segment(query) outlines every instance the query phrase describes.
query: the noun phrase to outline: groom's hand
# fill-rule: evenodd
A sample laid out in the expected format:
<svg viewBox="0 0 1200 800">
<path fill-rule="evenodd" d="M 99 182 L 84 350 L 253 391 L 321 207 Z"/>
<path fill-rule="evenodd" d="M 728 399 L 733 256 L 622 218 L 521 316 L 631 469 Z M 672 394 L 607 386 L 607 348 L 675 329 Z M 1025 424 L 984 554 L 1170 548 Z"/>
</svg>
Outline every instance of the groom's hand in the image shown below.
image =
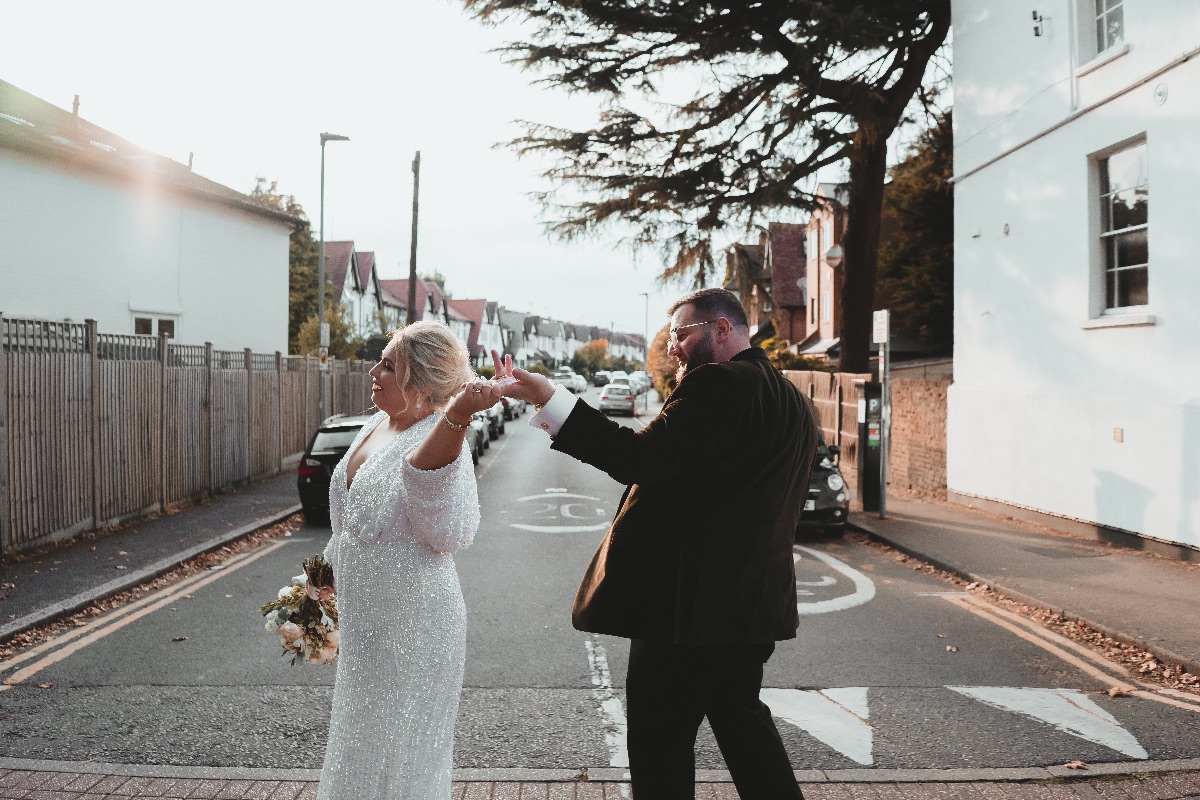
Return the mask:
<svg viewBox="0 0 1200 800">
<path fill-rule="evenodd" d="M 491 350 L 495 371 L 495 379 L 503 395 L 525 400 L 540 406 L 548 402 L 555 392 L 555 385 L 544 376 L 513 366 L 511 355 L 502 356 L 495 350 Z"/>
</svg>

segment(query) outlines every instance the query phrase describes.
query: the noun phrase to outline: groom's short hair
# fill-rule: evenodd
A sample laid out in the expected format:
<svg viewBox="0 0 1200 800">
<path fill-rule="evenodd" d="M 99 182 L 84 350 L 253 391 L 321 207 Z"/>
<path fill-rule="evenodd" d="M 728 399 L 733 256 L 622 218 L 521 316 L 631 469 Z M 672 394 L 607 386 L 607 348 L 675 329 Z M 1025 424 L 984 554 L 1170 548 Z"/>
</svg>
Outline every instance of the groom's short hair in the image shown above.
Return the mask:
<svg viewBox="0 0 1200 800">
<path fill-rule="evenodd" d="M 709 287 L 693 291 L 676 300 L 667 310 L 668 315 L 673 315 L 677 309 L 685 305 L 692 305 L 700 316 L 715 318 L 724 317 L 736 326 L 749 329 L 749 322 L 745 311 L 737 296 L 724 288 L 716 287 Z"/>
</svg>

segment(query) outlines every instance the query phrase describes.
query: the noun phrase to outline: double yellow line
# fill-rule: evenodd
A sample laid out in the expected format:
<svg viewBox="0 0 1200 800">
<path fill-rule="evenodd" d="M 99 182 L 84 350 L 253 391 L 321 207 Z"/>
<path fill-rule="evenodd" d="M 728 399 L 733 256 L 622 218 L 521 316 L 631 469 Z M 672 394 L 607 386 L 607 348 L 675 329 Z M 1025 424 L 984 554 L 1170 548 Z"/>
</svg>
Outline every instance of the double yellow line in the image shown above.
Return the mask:
<svg viewBox="0 0 1200 800">
<path fill-rule="evenodd" d="M 1200 697 L 1138 680 L 1123 666 L 1104 658 L 1089 648 L 1044 628 L 1033 621 L 1002 608 L 995 606 L 976 596 L 967 594 L 944 594 L 942 598 L 1005 629 L 1075 667 L 1094 678 L 1129 695 L 1200 713 Z"/>
<path fill-rule="evenodd" d="M 251 563 L 289 542 L 280 540 L 258 550 L 236 556 L 223 564 L 222 569 L 191 576 L 95 619 L 79 627 L 60 634 L 7 660 L 0 661 L 0 675 L 16 670 L 0 683 L 0 691 L 5 691 L 28 680 L 38 673 L 126 626 Z M 18 669 L 23 664 L 31 661 L 28 665 Z"/>
</svg>

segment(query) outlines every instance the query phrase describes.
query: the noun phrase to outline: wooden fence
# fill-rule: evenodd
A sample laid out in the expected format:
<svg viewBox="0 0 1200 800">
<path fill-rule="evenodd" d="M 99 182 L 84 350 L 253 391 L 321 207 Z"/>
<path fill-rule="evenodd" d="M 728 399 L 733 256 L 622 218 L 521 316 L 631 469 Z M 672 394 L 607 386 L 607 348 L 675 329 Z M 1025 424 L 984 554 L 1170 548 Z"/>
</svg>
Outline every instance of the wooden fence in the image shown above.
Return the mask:
<svg viewBox="0 0 1200 800">
<path fill-rule="evenodd" d="M 854 386 L 873 379 L 870 374 L 834 373 L 810 371 L 785 371 L 784 375 L 812 400 L 823 438 L 827 444 L 836 444 L 840 447 L 839 465 L 848 486 L 857 486 L 858 440 L 857 409 L 859 390 Z"/>
<path fill-rule="evenodd" d="M 320 382 L 324 374 L 327 414 L 359 413 L 370 406 L 368 364 L 332 360 L 323 374 L 315 358 L 214 350 L 211 345 L 175 345 L 165 337 L 101 334 L 93 322 L 72 323 L 0 318 L 0 550 L 26 550 L 279 472 L 286 458 L 303 451 L 318 423 Z"/>
</svg>

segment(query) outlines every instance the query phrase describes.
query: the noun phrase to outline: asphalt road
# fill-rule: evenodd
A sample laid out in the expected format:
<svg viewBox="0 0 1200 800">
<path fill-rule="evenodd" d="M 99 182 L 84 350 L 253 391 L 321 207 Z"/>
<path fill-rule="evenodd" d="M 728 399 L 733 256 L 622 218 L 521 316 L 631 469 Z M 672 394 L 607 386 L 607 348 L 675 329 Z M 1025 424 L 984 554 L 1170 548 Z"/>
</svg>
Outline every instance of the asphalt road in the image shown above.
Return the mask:
<svg viewBox="0 0 1200 800">
<path fill-rule="evenodd" d="M 1200 703 L 1107 695 L 1115 681 L 1105 667 L 1038 630 L 986 607 L 937 578 L 911 568 L 887 551 L 851 538 L 801 542 L 796 550 L 802 628 L 796 641 L 781 643 L 767 668 L 764 698 L 772 707 L 795 768 L 929 768 L 1046 766 L 1078 760 L 1090 763 L 1200 756 Z M 158 593 L 4 666 L 4 676 L 23 679 L 0 693 L 0 755 L 24 758 L 220 766 L 319 768 L 326 734 L 333 668 L 289 665 L 263 627 L 257 608 L 294 574 L 303 558 L 323 549 L 329 528 L 307 527 L 287 539 Z M 577 632 L 570 627 L 569 610 L 577 582 L 620 498 L 622 487 L 589 467 L 548 449 L 546 436 L 520 420 L 511 422 L 477 467 L 483 523 L 474 545 L 457 558 L 469 612 L 468 659 L 457 735 L 456 766 L 484 768 L 561 768 L 625 766 L 623 684 L 628 647 L 623 640 Z M 710 732 L 703 729 L 697 747 L 698 767 L 724 767 Z"/>
</svg>

